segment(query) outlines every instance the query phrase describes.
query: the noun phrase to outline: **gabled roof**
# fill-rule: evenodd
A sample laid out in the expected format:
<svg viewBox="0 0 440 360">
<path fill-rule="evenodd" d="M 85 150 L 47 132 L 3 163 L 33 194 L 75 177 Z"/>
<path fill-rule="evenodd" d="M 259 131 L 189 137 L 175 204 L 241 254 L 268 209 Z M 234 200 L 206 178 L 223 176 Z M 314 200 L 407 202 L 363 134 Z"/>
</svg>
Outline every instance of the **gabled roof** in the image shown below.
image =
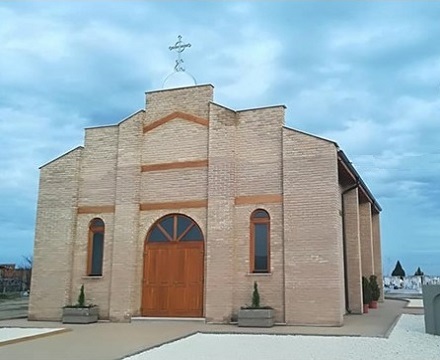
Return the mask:
<svg viewBox="0 0 440 360">
<path fill-rule="evenodd" d="M 287 126 L 284 126 L 282 127 L 288 130 L 300 133 L 317 139 L 332 143 L 338 148 L 339 148 L 339 146 L 335 141 L 322 137 L 306 132 L 296 129 L 291 128 Z"/>
<path fill-rule="evenodd" d="M 78 146 L 74 148 L 53 159 L 39 167 L 39 169 L 41 169 L 63 157 L 66 156 L 71 153 L 79 149 L 83 149 L 85 147 L 81 146 Z"/>
</svg>

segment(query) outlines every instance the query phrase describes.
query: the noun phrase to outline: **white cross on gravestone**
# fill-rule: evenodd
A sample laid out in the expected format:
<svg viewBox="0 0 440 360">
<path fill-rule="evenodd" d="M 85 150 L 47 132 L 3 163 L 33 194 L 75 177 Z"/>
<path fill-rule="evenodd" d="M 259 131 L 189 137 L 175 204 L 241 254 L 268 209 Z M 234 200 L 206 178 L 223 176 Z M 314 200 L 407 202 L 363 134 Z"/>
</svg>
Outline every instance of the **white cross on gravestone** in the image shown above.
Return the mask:
<svg viewBox="0 0 440 360">
<path fill-rule="evenodd" d="M 185 68 L 181 65 L 185 62 L 181 58 L 181 54 L 187 47 L 191 47 L 191 43 L 183 44 L 181 35 L 178 36 L 178 41 L 176 42 L 174 46 L 169 46 L 169 50 L 172 51 L 172 50 L 176 50 L 178 55 L 178 59 L 176 60 L 176 64 L 174 68 L 176 72 L 183 71 L 185 71 Z"/>
</svg>

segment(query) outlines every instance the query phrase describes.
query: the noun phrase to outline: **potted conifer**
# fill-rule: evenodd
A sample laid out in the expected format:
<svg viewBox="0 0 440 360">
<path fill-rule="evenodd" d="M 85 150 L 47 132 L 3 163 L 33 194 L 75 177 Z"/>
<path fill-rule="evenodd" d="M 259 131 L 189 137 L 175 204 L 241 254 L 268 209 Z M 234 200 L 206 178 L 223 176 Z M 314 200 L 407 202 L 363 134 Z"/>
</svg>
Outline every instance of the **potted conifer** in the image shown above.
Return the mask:
<svg viewBox="0 0 440 360">
<path fill-rule="evenodd" d="M 80 292 L 78 297 L 77 304 L 64 306 L 63 308 L 62 323 L 83 324 L 94 323 L 98 321 L 99 309 L 97 305 L 90 304 L 86 306 L 84 286 L 83 284 L 80 289 Z"/>
<path fill-rule="evenodd" d="M 380 297 L 380 289 L 377 280 L 377 276 L 375 275 L 371 275 L 369 279 L 371 294 L 371 300 L 369 304 L 369 308 L 376 309 L 377 309 L 378 305 L 378 301 Z"/>
<path fill-rule="evenodd" d="M 254 288 L 252 296 L 252 306 L 245 306 L 240 309 L 238 313 L 238 326 L 243 327 L 272 327 L 274 324 L 274 311 L 272 307 L 266 306 L 260 306 L 260 297 L 257 282 L 254 282 Z"/>
<path fill-rule="evenodd" d="M 363 276 L 362 279 L 362 284 L 363 304 L 363 312 L 368 314 L 369 304 L 371 300 L 371 289 L 370 284 L 367 278 Z"/>
</svg>

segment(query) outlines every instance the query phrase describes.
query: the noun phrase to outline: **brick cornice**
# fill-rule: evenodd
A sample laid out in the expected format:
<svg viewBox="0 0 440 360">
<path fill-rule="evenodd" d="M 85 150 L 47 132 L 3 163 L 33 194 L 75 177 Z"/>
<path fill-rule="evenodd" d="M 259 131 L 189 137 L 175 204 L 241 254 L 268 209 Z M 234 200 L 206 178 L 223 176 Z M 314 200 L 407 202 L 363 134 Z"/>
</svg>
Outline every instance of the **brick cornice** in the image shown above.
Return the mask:
<svg viewBox="0 0 440 360">
<path fill-rule="evenodd" d="M 140 209 L 141 211 L 152 210 L 175 209 L 174 210 L 178 209 L 189 208 L 200 208 L 207 207 L 207 201 L 206 199 L 204 200 L 197 200 L 185 201 L 171 202 L 149 203 L 144 203 L 140 204 Z"/>
<path fill-rule="evenodd" d="M 187 161 L 168 163 L 163 163 L 147 165 L 142 165 L 141 167 L 141 172 L 155 171 L 168 170 L 173 169 L 196 168 L 203 167 L 207 167 L 208 165 L 208 161 L 209 160 L 205 159 L 203 160 L 199 160 Z"/>
<path fill-rule="evenodd" d="M 143 127 L 143 133 L 145 133 L 154 129 L 172 120 L 177 119 L 181 119 L 189 121 L 200 125 L 207 126 L 208 126 L 208 120 L 197 116 L 178 111 L 177 111 L 170 114 Z"/>
<path fill-rule="evenodd" d="M 257 195 L 243 196 L 239 196 L 235 197 L 235 205 L 261 204 L 277 203 L 281 203 L 283 202 L 283 198 L 282 194 L 268 194 L 264 195 Z"/>
<path fill-rule="evenodd" d="M 114 213 L 115 211 L 115 206 L 111 205 L 105 205 L 103 206 L 79 206 L 77 210 L 78 215 L 79 214 L 93 214 L 110 213 Z"/>
</svg>

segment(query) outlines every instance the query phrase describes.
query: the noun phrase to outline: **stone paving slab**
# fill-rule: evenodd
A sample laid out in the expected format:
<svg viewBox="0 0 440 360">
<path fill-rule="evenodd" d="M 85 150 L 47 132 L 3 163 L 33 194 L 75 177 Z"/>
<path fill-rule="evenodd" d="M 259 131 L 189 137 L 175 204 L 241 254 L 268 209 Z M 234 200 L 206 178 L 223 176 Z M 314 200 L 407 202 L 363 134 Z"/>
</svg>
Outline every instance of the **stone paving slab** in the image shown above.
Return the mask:
<svg viewBox="0 0 440 360">
<path fill-rule="evenodd" d="M 16 327 L 12 328 L 6 327 L 0 327 L 0 346 L 3 346 L 11 344 L 20 342 L 52 335 L 63 332 L 68 330 L 61 328 L 20 328 Z"/>
<path fill-rule="evenodd" d="M 406 299 L 408 302 L 406 306 L 410 308 L 424 308 L 423 299 Z"/>
</svg>

